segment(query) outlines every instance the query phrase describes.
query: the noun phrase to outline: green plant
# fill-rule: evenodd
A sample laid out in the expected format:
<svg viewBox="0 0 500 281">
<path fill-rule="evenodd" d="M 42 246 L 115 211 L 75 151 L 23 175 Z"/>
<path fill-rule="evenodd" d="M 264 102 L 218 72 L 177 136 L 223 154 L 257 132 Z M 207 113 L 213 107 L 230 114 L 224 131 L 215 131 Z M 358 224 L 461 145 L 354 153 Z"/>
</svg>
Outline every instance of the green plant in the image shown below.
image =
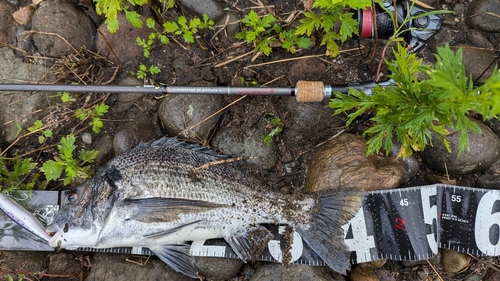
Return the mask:
<svg viewBox="0 0 500 281">
<path fill-rule="evenodd" d="M 53 133 L 51 129 L 45 129 L 41 120 L 36 120 L 34 123 L 34 125 L 28 128 L 28 131 L 32 132 L 39 131 L 40 133 L 39 137 L 38 138 L 39 143 L 41 144 L 45 142 L 46 138 L 52 137 Z"/>
<path fill-rule="evenodd" d="M 60 139 L 60 143 L 57 147 L 60 156 L 55 156 L 53 160 L 49 160 L 42 165 L 42 171 L 44 172 L 45 176 L 48 181 L 59 179 L 64 171 L 65 176 L 63 181 L 65 185 L 69 184 L 73 179 L 78 177 L 85 179 L 89 177 L 90 166 L 85 164 L 93 163 L 97 157 L 99 152 L 95 150 L 81 150 L 79 154 L 79 159 L 74 159 L 73 154 L 76 148 L 74 144 L 76 139 L 74 135 L 69 135 Z"/>
<path fill-rule="evenodd" d="M 372 5 L 372 0 L 315 0 L 312 6 L 314 8 L 319 8 L 319 15 L 317 15 L 312 11 L 308 11 L 304 12 L 305 18 L 301 19 L 296 31 L 297 35 L 305 35 L 310 36 L 313 31 L 321 31 L 323 35 L 321 45 L 325 45 L 328 53 L 332 56 L 338 55 L 339 51 L 339 47 L 336 41 L 344 42 L 351 36 L 360 34 L 357 28 L 358 23 L 353 17 L 354 13 L 344 11 L 347 9 L 363 9 Z M 336 22 L 341 23 L 337 31 L 335 26 Z M 380 0 L 373 1 L 380 4 L 384 2 Z"/>
<path fill-rule="evenodd" d="M 0 186 L 3 192 L 10 192 L 14 190 L 31 190 L 35 186 L 37 181 L 38 175 L 32 173 L 33 169 L 38 165 L 30 159 L 26 158 L 22 159 L 18 157 L 10 158 L 10 159 L 2 156 L 0 159 Z"/>
<path fill-rule="evenodd" d="M 92 120 L 88 123 L 92 128 L 93 133 L 99 133 L 103 126 L 103 123 L 100 117 L 101 117 L 106 113 L 108 112 L 109 106 L 104 103 L 99 103 L 101 104 L 98 104 L 94 107 L 90 109 L 86 110 L 84 110 L 80 108 L 75 111 L 75 115 L 80 121 L 84 121 L 89 118 Z"/>
<path fill-rule="evenodd" d="M 95 4 L 96 11 L 98 15 L 104 15 L 106 19 L 105 23 L 109 32 L 114 33 L 119 29 L 118 14 L 123 11 L 125 14 L 126 18 L 130 23 L 133 26 L 137 28 L 142 28 L 142 22 L 138 13 L 134 11 L 129 10 L 127 3 L 134 6 L 142 6 L 148 3 L 148 0 L 94 0 Z"/>
<path fill-rule="evenodd" d="M 262 132 L 260 136 L 266 146 L 270 146 L 272 143 L 273 138 L 280 134 L 282 131 L 284 126 L 280 119 L 281 118 L 275 117 L 273 114 L 270 113 L 266 114 L 266 117 L 269 121 L 272 128 L 272 130 L 267 134 L 263 134 Z"/>
<path fill-rule="evenodd" d="M 156 66 L 150 66 L 149 68 L 143 64 L 141 63 L 137 72 L 131 72 L 131 74 L 136 76 L 137 78 L 141 79 L 145 77 L 149 74 L 154 75 L 159 73 L 162 71 Z"/>
<path fill-rule="evenodd" d="M 292 53 L 296 52 L 297 48 L 308 48 L 312 43 L 310 39 L 296 34 L 295 30 L 283 30 L 281 26 L 276 22 L 276 18 L 270 14 L 266 14 L 261 19 L 253 9 L 240 21 L 248 28 L 236 34 L 236 38 L 254 44 L 254 48 L 266 55 L 269 55 L 272 51 L 272 44 L 278 41 L 277 37 L 282 42 L 281 46 L 288 51 Z"/>
<path fill-rule="evenodd" d="M 467 77 L 462 62 L 462 53 L 461 48 L 454 53 L 448 46 L 437 48 L 436 65 L 422 66 L 422 59 L 417 59 L 415 54 L 411 54 L 399 44 L 394 52 L 395 58 L 392 62 L 385 60 L 391 73 L 390 77 L 396 82 L 396 86 L 391 86 L 384 88 L 377 86 L 373 89 L 373 95 L 367 96 L 362 92 L 355 89 L 349 89 L 350 95 L 337 94 L 329 103 L 330 107 L 336 109 L 335 114 L 352 110 L 346 123 L 348 125 L 356 118 L 368 110 L 374 110 L 376 115 L 371 119 L 375 124 L 364 132 L 364 136 L 369 136 L 367 155 L 380 152 L 381 147 L 388 153 L 392 146 L 394 137 L 402 146 L 398 156 L 405 158 L 415 151 L 424 150 L 427 145 L 432 145 L 432 134 L 434 133 L 450 152 L 450 145 L 446 137 L 449 133 L 449 128 L 461 132 L 458 146 L 459 154 L 469 148 L 467 131 L 481 132 L 479 127 L 467 117 L 469 113 L 474 112 L 481 114 L 486 120 L 500 115 L 500 72 L 496 69 L 490 77 L 479 87 L 474 87 L 472 79 Z M 416 78 L 424 74 L 428 77 L 420 81 Z"/>
</svg>

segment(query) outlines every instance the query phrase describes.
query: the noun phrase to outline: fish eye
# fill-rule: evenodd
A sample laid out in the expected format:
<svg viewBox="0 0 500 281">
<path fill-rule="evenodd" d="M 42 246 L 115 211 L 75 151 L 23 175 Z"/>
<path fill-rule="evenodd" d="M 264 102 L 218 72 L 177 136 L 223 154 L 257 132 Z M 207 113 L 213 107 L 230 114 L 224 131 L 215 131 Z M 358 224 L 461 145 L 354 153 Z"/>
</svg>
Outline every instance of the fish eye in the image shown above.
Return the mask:
<svg viewBox="0 0 500 281">
<path fill-rule="evenodd" d="M 68 194 L 66 198 L 67 203 L 71 203 L 70 204 L 74 202 L 75 202 L 78 197 L 78 194 L 76 192 L 72 192 Z"/>
</svg>

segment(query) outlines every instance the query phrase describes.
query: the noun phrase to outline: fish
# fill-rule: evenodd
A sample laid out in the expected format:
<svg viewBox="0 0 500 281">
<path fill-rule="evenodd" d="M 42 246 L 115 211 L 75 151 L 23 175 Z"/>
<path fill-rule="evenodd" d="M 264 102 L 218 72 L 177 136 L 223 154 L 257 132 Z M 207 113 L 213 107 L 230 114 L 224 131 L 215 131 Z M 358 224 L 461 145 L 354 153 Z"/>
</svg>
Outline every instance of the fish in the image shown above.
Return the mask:
<svg viewBox="0 0 500 281">
<path fill-rule="evenodd" d="M 27 230 L 44 240 L 48 242 L 51 237 L 50 237 L 46 231 L 46 229 L 38 219 L 31 213 L 4 193 L 0 193 L 0 208 L 7 216 Z"/>
<path fill-rule="evenodd" d="M 193 278 L 199 278 L 187 242 L 207 239 L 224 238 L 238 256 L 245 261 L 254 260 L 260 253 L 257 249 L 263 249 L 274 236 L 261 224 L 273 224 L 288 225 L 298 232 L 304 241 L 335 271 L 344 274 L 350 269 L 350 253 L 344 241 L 344 231 L 341 227 L 356 214 L 361 205 L 364 191 L 357 188 L 342 189 L 314 194 L 284 195 L 272 191 L 255 177 L 223 160 L 227 157 L 205 147 L 176 140 L 175 138 L 164 137 L 156 141 L 139 145 L 128 152 L 119 155 L 97 169 L 93 177 L 67 193 L 66 204 L 62 207 L 46 230 L 50 235 L 49 246 L 72 249 L 82 247 L 102 248 L 123 247 L 146 247 L 173 269 Z"/>
</svg>

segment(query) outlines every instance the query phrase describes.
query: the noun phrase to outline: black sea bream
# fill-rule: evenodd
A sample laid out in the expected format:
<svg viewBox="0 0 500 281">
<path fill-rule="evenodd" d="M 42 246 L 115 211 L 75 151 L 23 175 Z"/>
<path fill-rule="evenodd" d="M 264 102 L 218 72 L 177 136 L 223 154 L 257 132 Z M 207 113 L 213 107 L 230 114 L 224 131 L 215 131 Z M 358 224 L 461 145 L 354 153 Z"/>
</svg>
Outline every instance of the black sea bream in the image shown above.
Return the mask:
<svg viewBox="0 0 500 281">
<path fill-rule="evenodd" d="M 52 247 L 70 248 L 81 247 L 103 248 L 118 247 L 148 247 L 163 261 L 175 270 L 195 278 L 199 277 L 193 265 L 186 241 L 224 238 L 241 259 L 248 260 L 255 256 L 255 249 L 262 249 L 272 237 L 271 233 L 259 224 L 286 224 L 294 228 L 319 256 L 334 270 L 344 274 L 350 268 L 349 251 L 343 241 L 344 230 L 340 227 L 353 217 L 360 206 L 364 191 L 356 189 L 341 190 L 319 195 L 287 196 L 268 191 L 258 180 L 226 163 L 213 163 L 221 160 L 221 156 L 203 147 L 180 142 L 172 138 L 164 138 L 149 144 L 141 144 L 132 150 L 113 159 L 100 168 L 92 178 L 67 195 L 67 205 L 60 210 L 53 222 L 46 230 L 52 236 L 49 243 Z"/>
</svg>

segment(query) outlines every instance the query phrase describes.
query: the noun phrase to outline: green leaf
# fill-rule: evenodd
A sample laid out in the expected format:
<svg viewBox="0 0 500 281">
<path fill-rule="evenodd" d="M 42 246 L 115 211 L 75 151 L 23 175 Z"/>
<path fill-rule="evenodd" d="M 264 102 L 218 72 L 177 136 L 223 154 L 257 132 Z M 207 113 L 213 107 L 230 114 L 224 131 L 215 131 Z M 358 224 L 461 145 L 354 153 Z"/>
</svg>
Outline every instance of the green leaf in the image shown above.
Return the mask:
<svg viewBox="0 0 500 281">
<path fill-rule="evenodd" d="M 101 104 L 96 105 L 94 109 L 94 116 L 102 116 L 106 113 L 108 112 L 109 107 L 108 105 L 104 103 L 99 103 Z"/>
<path fill-rule="evenodd" d="M 151 29 L 155 29 L 156 22 L 155 21 L 155 20 L 149 17 L 148 17 L 146 21 L 146 25 Z"/>
<path fill-rule="evenodd" d="M 183 37 L 185 41 L 186 42 L 190 43 L 194 43 L 194 37 L 192 32 L 188 31 L 186 31 L 183 36 Z"/>
<path fill-rule="evenodd" d="M 126 18 L 131 25 L 137 28 L 142 28 L 142 19 L 141 21 L 140 16 L 137 12 L 133 11 L 129 11 L 125 10 L 124 9 Z"/>
<path fill-rule="evenodd" d="M 60 143 L 57 147 L 63 158 L 65 160 L 71 159 L 73 156 L 73 151 L 77 148 L 74 144 L 76 139 L 74 135 L 71 134 L 67 136 L 62 138 L 61 137 Z"/>
<path fill-rule="evenodd" d="M 304 37 L 298 37 L 297 40 L 297 46 L 302 49 L 306 49 L 310 47 L 312 44 L 312 40 L 311 42 L 310 38 Z"/>
<path fill-rule="evenodd" d="M 42 172 L 43 170 L 45 176 L 48 181 L 55 180 L 59 179 L 61 175 L 64 170 L 65 165 L 62 163 L 58 161 L 57 162 L 53 160 L 47 160 L 42 166 Z"/>
<path fill-rule="evenodd" d="M 79 157 L 82 162 L 82 164 L 85 163 L 93 163 L 97 158 L 99 154 L 99 151 L 95 150 L 89 150 L 91 151 L 83 150 L 80 153 Z"/>
<path fill-rule="evenodd" d="M 175 33 L 179 28 L 178 24 L 172 21 L 168 21 L 170 22 L 165 22 L 163 26 L 164 26 L 165 31 L 169 32 L 170 33 Z"/>
<path fill-rule="evenodd" d="M 351 13 L 345 13 L 340 16 L 341 25 L 340 29 L 341 41 L 344 42 L 346 41 L 348 37 L 352 37 L 353 34 L 359 35 L 357 28 L 358 23 L 352 16 L 355 14 Z"/>
</svg>

